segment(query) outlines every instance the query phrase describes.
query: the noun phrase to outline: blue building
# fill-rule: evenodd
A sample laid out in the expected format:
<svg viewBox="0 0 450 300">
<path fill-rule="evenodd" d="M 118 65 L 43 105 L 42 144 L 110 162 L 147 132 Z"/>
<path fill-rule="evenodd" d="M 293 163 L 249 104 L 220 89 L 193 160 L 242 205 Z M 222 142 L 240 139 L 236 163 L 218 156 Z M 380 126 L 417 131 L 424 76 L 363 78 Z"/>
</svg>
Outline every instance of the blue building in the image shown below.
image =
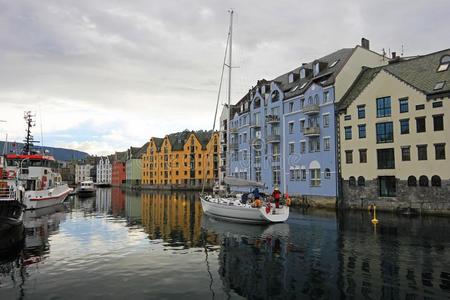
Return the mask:
<svg viewBox="0 0 450 300">
<path fill-rule="evenodd" d="M 363 38 L 361 46 L 342 49 L 308 63 L 304 63 L 299 67 L 270 81 L 260 80 L 232 109 L 230 127 L 230 176 L 265 182 L 268 192 L 277 186 L 282 192 L 333 205 L 338 195 L 338 158 L 337 153 L 338 135 L 335 114 L 335 106 L 343 96 L 359 74 L 363 66 L 379 66 L 387 63 L 387 59 L 369 49 L 369 42 Z"/>
</svg>

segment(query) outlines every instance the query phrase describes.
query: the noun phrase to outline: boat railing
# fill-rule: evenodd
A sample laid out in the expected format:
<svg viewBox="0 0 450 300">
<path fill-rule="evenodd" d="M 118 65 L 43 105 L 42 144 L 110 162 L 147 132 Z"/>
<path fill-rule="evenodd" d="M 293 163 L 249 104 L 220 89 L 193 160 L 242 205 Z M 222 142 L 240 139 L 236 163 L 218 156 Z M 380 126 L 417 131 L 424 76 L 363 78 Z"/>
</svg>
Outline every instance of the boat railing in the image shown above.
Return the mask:
<svg viewBox="0 0 450 300">
<path fill-rule="evenodd" d="M 9 187 L 0 187 L 0 200 L 12 199 L 16 199 L 15 198 L 16 193 L 14 189 Z"/>
</svg>

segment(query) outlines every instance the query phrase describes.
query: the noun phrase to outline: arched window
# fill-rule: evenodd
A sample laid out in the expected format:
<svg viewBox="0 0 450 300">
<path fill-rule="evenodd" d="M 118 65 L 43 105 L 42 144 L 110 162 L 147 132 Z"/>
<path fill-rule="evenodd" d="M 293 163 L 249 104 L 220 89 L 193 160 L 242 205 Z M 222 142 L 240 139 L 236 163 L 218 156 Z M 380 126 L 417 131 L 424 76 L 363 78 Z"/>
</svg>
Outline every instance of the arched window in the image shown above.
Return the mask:
<svg viewBox="0 0 450 300">
<path fill-rule="evenodd" d="M 415 176 L 409 176 L 407 181 L 407 185 L 410 187 L 414 187 L 417 186 L 417 180 Z"/>
<path fill-rule="evenodd" d="M 429 181 L 427 176 L 423 175 L 419 177 L 419 186 L 424 187 L 428 187 L 429 185 Z"/>
<path fill-rule="evenodd" d="M 261 105 L 261 100 L 258 98 L 257 97 L 254 101 L 254 108 L 259 108 Z"/>
<path fill-rule="evenodd" d="M 311 105 L 313 104 L 313 98 L 311 95 L 308 99 L 308 104 Z"/>
<path fill-rule="evenodd" d="M 280 94 L 278 90 L 274 90 L 272 94 L 272 102 L 275 102 L 279 100 L 280 96 Z"/>
<path fill-rule="evenodd" d="M 433 177 L 432 175 L 431 181 L 431 185 L 435 187 L 441 187 L 441 178 L 439 176 L 435 175 Z"/>
<path fill-rule="evenodd" d="M 351 176 L 349 179 L 349 186 L 355 186 L 356 184 L 356 180 L 354 176 Z"/>
<path fill-rule="evenodd" d="M 359 176 L 357 182 L 359 187 L 360 186 L 365 186 L 365 178 L 363 176 Z"/>
<path fill-rule="evenodd" d="M 319 96 L 316 94 L 314 98 L 314 102 L 316 102 L 313 104 L 319 105 L 320 104 L 319 101 Z"/>
<path fill-rule="evenodd" d="M 324 172 L 324 175 L 325 179 L 330 179 L 331 175 L 331 172 L 329 168 L 326 168 Z"/>
</svg>

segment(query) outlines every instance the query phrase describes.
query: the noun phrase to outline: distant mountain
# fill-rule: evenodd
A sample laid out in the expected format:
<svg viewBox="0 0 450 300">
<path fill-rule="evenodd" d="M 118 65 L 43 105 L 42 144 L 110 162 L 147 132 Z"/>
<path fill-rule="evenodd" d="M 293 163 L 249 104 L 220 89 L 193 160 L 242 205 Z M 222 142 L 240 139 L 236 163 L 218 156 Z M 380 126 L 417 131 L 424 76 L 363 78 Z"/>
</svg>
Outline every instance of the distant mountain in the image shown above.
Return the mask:
<svg viewBox="0 0 450 300">
<path fill-rule="evenodd" d="M 61 148 L 49 147 L 44 146 L 43 149 L 46 150 L 55 157 L 56 160 L 60 161 L 64 161 L 77 160 L 86 158 L 89 154 L 81 151 Z M 8 142 L 8 152 L 15 152 L 20 153 L 23 147 L 23 143 L 18 143 Z M 4 149 L 5 142 L 0 140 L 0 154 L 2 154 Z M 36 149 L 40 150 L 40 146 L 35 146 L 35 150 Z"/>
</svg>

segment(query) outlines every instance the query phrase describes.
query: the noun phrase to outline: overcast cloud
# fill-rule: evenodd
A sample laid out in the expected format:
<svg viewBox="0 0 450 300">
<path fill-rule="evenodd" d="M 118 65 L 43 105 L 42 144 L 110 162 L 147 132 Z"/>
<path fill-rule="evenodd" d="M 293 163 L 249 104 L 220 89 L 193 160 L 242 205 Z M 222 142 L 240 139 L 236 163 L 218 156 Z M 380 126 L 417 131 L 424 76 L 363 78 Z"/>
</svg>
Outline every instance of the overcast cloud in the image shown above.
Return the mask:
<svg viewBox="0 0 450 300">
<path fill-rule="evenodd" d="M 234 71 L 232 94 L 235 102 L 259 79 L 269 79 L 286 72 L 304 62 L 308 62 L 341 48 L 355 46 L 363 36 L 370 40 L 372 49 L 380 53 L 383 48 L 400 53 L 403 44 L 405 55 L 423 54 L 450 47 L 450 37 L 448 22 L 450 2 L 445 0 L 437 1 L 363 1 L 359 0 L 345 1 L 265 1 L 113 1 L 109 0 L 45 1 L 0 0 L 0 119 L 8 122 L 0 124 L 2 139 L 6 130 L 12 139 L 22 140 L 24 127 L 22 117 L 24 109 L 38 112 L 38 126 L 34 134 L 40 137 L 40 118 L 46 145 L 73 148 L 96 154 L 104 154 L 144 144 L 151 136 L 160 136 L 183 129 L 207 129 L 211 127 L 229 21 L 227 10 L 231 7 L 235 9 L 234 64 L 240 67 Z"/>
</svg>

